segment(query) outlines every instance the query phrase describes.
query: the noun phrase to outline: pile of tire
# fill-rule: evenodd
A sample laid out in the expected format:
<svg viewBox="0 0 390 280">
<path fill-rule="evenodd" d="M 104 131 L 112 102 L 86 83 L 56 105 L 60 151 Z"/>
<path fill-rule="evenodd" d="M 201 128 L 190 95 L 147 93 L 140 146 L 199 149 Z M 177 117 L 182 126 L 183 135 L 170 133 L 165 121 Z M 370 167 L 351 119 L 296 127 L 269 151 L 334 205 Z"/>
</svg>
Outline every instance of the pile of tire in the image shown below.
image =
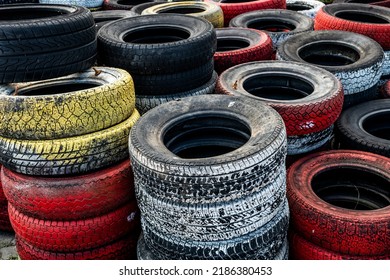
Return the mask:
<svg viewBox="0 0 390 280">
<path fill-rule="evenodd" d="M 238 96 L 251 100 L 262 101 L 274 108 L 282 117 L 286 126 L 288 155 L 293 156 L 308 153 L 327 145 L 333 134 L 333 125 L 341 113 L 343 101 L 343 92 L 342 85 L 334 75 L 323 69 L 308 64 L 282 61 L 259 61 L 241 64 L 230 68 L 223 72 L 219 77 L 215 91 L 218 94 L 224 94 Z"/>
<path fill-rule="evenodd" d="M 90 9 L 91 10 L 98 10 L 102 8 L 103 4 L 103 0 L 39 0 L 39 3 L 44 4 L 63 5 L 76 5 L 85 7 Z"/>
<path fill-rule="evenodd" d="M 214 70 L 213 58 L 217 43 L 215 30 L 210 22 L 204 19 L 186 15 L 174 14 L 157 14 L 155 15 L 143 15 L 114 21 L 102 27 L 98 33 L 98 40 L 100 64 L 124 69 L 130 73 L 134 80 L 135 90 L 137 92 L 136 107 L 142 114 L 154 107 L 168 101 L 189 96 L 208 94 L 213 92 L 217 78 L 217 74 Z"/>
<path fill-rule="evenodd" d="M 379 155 L 353 150 L 339 150 L 313 154 L 299 160 L 292 165 L 287 172 L 287 194 L 291 211 L 291 223 L 289 235 L 291 259 L 325 259 L 329 260 L 344 259 L 390 259 L 390 237 L 388 231 L 390 224 L 390 159 Z"/>
<path fill-rule="evenodd" d="M 288 259 L 286 236 L 289 218 L 289 212 L 285 192 L 285 178 L 286 134 L 283 121 L 275 110 L 263 103 L 241 98 L 218 95 L 208 95 L 185 98 L 163 104 L 147 112 L 131 130 L 129 140 L 130 155 L 134 173 L 136 196 L 140 209 L 143 234 L 139 242 L 138 254 L 139 258 L 170 259 Z"/>
<path fill-rule="evenodd" d="M 11 223 L 9 219 L 8 208 L 8 202 L 3 191 L 2 183 L 0 178 L 0 231 L 13 232 L 13 229 Z M 1 165 L 0 168 L 2 168 Z"/>
<path fill-rule="evenodd" d="M 309 32 L 291 37 L 279 46 L 276 56 L 277 60 L 301 62 L 312 64 L 327 70 L 335 75 L 342 83 L 345 95 L 343 109 L 367 101 L 372 100 L 378 97 L 377 85 L 382 75 L 385 56 L 381 47 L 378 43 L 366 36 L 352 32 L 332 30 L 322 30 Z"/>
</svg>

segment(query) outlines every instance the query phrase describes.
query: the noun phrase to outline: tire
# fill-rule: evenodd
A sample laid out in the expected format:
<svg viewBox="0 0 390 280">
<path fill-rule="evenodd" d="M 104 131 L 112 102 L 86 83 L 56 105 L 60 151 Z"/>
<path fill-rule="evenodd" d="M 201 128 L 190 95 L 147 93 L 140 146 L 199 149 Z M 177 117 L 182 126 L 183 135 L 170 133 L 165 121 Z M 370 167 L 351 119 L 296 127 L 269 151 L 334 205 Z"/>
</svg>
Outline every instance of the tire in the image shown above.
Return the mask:
<svg viewBox="0 0 390 280">
<path fill-rule="evenodd" d="M 283 164 L 286 154 L 286 137 L 284 125 L 280 116 L 271 108 L 260 102 L 252 102 L 240 98 L 214 95 L 205 95 L 181 99 L 163 104 L 147 112 L 132 128 L 129 139 L 129 150 L 134 173 L 136 193 L 139 185 L 151 196 L 169 199 L 173 203 L 221 203 L 233 200 L 239 196 L 249 196 L 268 183 L 268 176 L 264 177 L 264 173 L 271 174 Z M 192 139 L 193 127 L 196 127 L 197 138 Z M 195 150 L 198 157 L 195 161 L 190 154 Z M 142 184 L 150 180 L 154 184 Z M 190 141 L 186 142 L 186 137 L 190 137 Z M 216 131 L 212 135 L 209 131 Z M 183 185 L 188 186 L 184 190 Z"/>
<path fill-rule="evenodd" d="M 384 56 L 383 71 L 382 76 L 389 76 L 390 74 L 390 50 L 388 51 L 384 51 Z"/>
<path fill-rule="evenodd" d="M 297 34 L 305 32 L 312 31 L 314 27 L 314 20 L 307 16 L 293 11 L 279 9 L 279 10 L 269 9 L 265 10 L 254 11 L 238 15 L 230 21 L 229 27 L 238 27 L 251 28 L 267 32 L 271 38 L 275 49 L 288 38 Z"/>
<path fill-rule="evenodd" d="M 336 139 L 340 148 L 353 149 L 366 151 L 390 157 L 389 119 L 390 115 L 390 99 L 380 99 L 366 102 L 350 108 L 341 114 L 341 118 L 337 121 L 336 130 Z"/>
<path fill-rule="evenodd" d="M 288 136 L 305 135 L 322 131 L 330 127 L 337 119 L 341 111 L 343 100 L 343 91 L 340 82 L 329 72 L 320 68 L 301 63 L 280 61 L 256 61 L 235 66 L 227 70 L 220 75 L 217 83 L 215 92 L 219 94 L 225 94 L 232 95 L 250 100 L 255 100 L 265 102 L 276 110 L 283 118 L 286 128 Z M 283 94 L 271 92 L 273 88 L 288 88 L 292 90 Z M 259 95 L 258 88 L 263 89 L 270 89 L 269 94 Z M 287 94 L 287 98 L 283 96 Z M 292 98 L 288 97 L 292 94 Z"/>
<path fill-rule="evenodd" d="M 100 247 L 88 250 L 76 252 L 68 252 L 68 253 L 53 251 L 48 251 L 36 248 L 18 236 L 16 236 L 16 247 L 19 257 L 23 260 L 134 260 L 135 258 L 136 237 L 129 235 L 119 240 Z"/>
<path fill-rule="evenodd" d="M 127 70 L 134 78 L 134 75 L 167 75 L 190 70 L 204 65 L 212 60 L 216 47 L 216 35 L 212 25 L 207 21 L 201 18 L 196 18 L 191 16 L 174 14 L 160 14 L 156 15 L 140 16 L 118 20 L 102 27 L 99 31 L 98 36 L 99 49 L 101 52 L 102 63 L 108 66 L 117 67 Z M 154 44 L 149 42 L 156 42 L 156 36 L 154 32 L 158 31 L 162 38 L 157 40 L 167 40 L 165 43 Z M 163 32 L 173 32 L 174 36 L 167 35 Z M 124 33 L 132 35 L 129 39 L 123 35 Z"/>
<path fill-rule="evenodd" d="M 82 6 L 88 8 L 98 8 L 102 7 L 103 3 L 103 0 L 59 0 L 39 0 L 39 3 L 44 4 L 52 4 L 59 5 L 57 4 L 68 5 L 75 5 Z"/>
<path fill-rule="evenodd" d="M 50 140 L 18 140 L 4 137 L 0 137 L 0 160 L 4 166 L 13 171 L 27 175 L 48 176 L 73 175 L 90 172 L 107 167 L 113 164 L 120 162 L 128 157 L 127 141 L 130 129 L 139 117 L 138 111 L 134 110 L 133 114 L 125 121 L 109 128 L 90 134 L 75 137 Z"/>
<path fill-rule="evenodd" d="M 55 252 L 62 252 L 62 253 L 83 251 L 100 247 L 118 240 L 131 233 L 138 234 L 139 230 L 139 213 L 135 200 L 115 210 L 104 215 L 82 220 L 70 221 L 59 221 L 35 219 L 16 210 L 10 203 L 8 207 L 11 223 L 15 230 L 16 235 L 38 249 Z"/>
<path fill-rule="evenodd" d="M 108 10 L 104 11 L 98 11 L 92 12 L 93 17 L 95 22 L 96 31 L 100 30 L 101 27 L 110 22 L 116 20 L 128 17 L 132 17 L 137 15 L 137 14 L 131 11 L 119 10 Z"/>
<path fill-rule="evenodd" d="M 1 176 L 4 186 L 4 191 L 10 202 L 18 211 L 35 218 L 50 220 L 77 220 L 89 218 L 102 215 L 112 211 L 122 206 L 135 198 L 134 191 L 134 186 L 130 163 L 127 160 L 119 164 L 90 174 L 78 176 L 58 178 L 34 177 L 20 174 L 13 172 L 7 168 L 3 168 Z"/>
<path fill-rule="evenodd" d="M 390 98 L 390 80 L 386 80 L 388 81 L 382 86 L 382 97 L 385 98 Z"/>
<path fill-rule="evenodd" d="M 211 79 L 203 85 L 197 88 L 179 93 L 175 94 L 161 95 L 137 95 L 136 102 L 136 107 L 140 114 L 142 115 L 153 108 L 164 103 L 175 100 L 187 97 L 194 96 L 210 94 L 214 93 L 215 86 L 218 76 L 216 72 L 213 72 Z"/>
<path fill-rule="evenodd" d="M 149 248 L 145 242 L 145 240 L 143 235 L 141 232 L 141 236 L 140 234 L 137 244 L 137 259 L 140 260 L 158 260 L 156 256 L 154 255 L 153 251 Z"/>
<path fill-rule="evenodd" d="M 334 74 L 342 83 L 345 96 L 357 94 L 373 87 L 377 84 L 382 74 L 382 69 L 384 58 L 384 54 L 382 49 L 379 44 L 367 37 L 359 34 L 343 31 L 315 31 L 297 35 L 288 39 L 279 47 L 276 55 L 279 60 L 309 63 L 325 69 Z"/>
<path fill-rule="evenodd" d="M 139 4 L 136 5 L 132 7 L 130 11 L 131 11 L 138 15 L 141 15 L 144 10 L 153 6 L 166 3 L 166 1 L 154 1 L 152 2 L 147 2 Z"/>
<path fill-rule="evenodd" d="M 211 2 L 203 2 L 187 1 L 182 2 L 171 2 L 162 4 L 154 5 L 146 9 L 142 13 L 142 15 L 148 15 L 164 13 L 171 13 L 186 14 L 191 16 L 200 17 L 205 19 L 211 23 L 216 28 L 221 28 L 224 26 L 224 22 L 223 13 L 221 7 L 215 3 Z"/>
<path fill-rule="evenodd" d="M 84 72 L 49 80 L 45 80 L 36 82 L 5 85 L 0 86 L 0 136 L 17 139 L 46 140 L 70 137 L 83 135 L 108 128 L 125 120 L 131 116 L 135 106 L 134 84 L 131 76 L 125 70 L 103 67 L 95 67 Z"/>
<path fill-rule="evenodd" d="M 86 7 L 74 6 L 35 4 L 25 5 L 6 5 L 0 7 L 0 13 L 7 15 L 0 23 L 0 63 L 2 71 L 0 71 L 0 84 L 19 82 L 24 82 L 48 79 L 63 76 L 88 69 L 95 63 L 97 50 L 96 33 L 91 12 Z M 35 16 L 25 16 L 31 14 Z"/>
<path fill-rule="evenodd" d="M 295 11 L 310 17 L 314 19 L 319 9 L 321 9 L 325 4 L 322 2 L 315 0 L 287 0 L 286 3 L 287 7 L 286 5 L 287 10 L 290 10 Z"/>
<path fill-rule="evenodd" d="M 311 152 L 321 148 L 327 145 L 331 140 L 333 136 L 333 130 L 334 126 L 332 124 L 330 127 L 318 132 L 306 134 L 307 135 L 289 136 L 287 138 L 287 148 L 288 146 L 287 152 L 288 156 L 292 156 L 299 155 Z"/>
<path fill-rule="evenodd" d="M 334 252 L 327 250 L 308 241 L 303 238 L 297 234 L 292 231 L 289 233 L 290 247 L 290 254 L 292 255 L 292 259 L 297 260 L 365 260 L 382 259 L 386 260 L 390 259 L 390 255 L 384 256 L 374 256 L 376 257 L 368 256 L 357 256 L 342 254 Z"/>
<path fill-rule="evenodd" d="M 233 66 L 252 61 L 271 60 L 273 53 L 273 47 L 271 39 L 267 33 L 257 30 L 247 28 L 232 27 L 226 28 L 216 29 L 217 39 L 217 49 L 214 55 L 214 68 L 219 75 L 225 70 Z"/>
<path fill-rule="evenodd" d="M 136 5 L 146 2 L 153 2 L 149 0 L 105 0 L 104 0 L 103 4 L 103 8 L 106 10 L 130 10 Z"/>
<path fill-rule="evenodd" d="M 315 20 L 315 30 L 343 30 L 361 34 L 370 37 L 381 45 L 384 50 L 390 50 L 390 16 L 388 8 L 364 4 L 344 3 L 346 4 L 334 4 L 323 7 L 318 13 Z"/>
<path fill-rule="evenodd" d="M 195 260 L 199 259 L 216 260 L 229 260 L 233 259 L 242 260 L 271 260 L 278 256 L 280 251 L 285 244 L 285 240 L 287 235 L 286 229 L 288 226 L 289 215 L 287 203 L 285 201 L 283 211 L 277 213 L 273 219 L 263 226 L 252 232 L 233 239 L 225 240 L 220 240 L 217 242 L 204 242 L 182 239 L 163 234 L 157 228 L 151 228 L 143 219 L 142 224 L 145 241 L 153 251 L 158 259 L 168 259 L 173 260 L 180 259 Z"/>
<path fill-rule="evenodd" d="M 39 0 L 0 0 L 0 3 L 1 5 L 6 4 L 14 4 L 31 3 L 39 3 Z"/>
<path fill-rule="evenodd" d="M 390 198 L 387 186 L 390 181 L 390 176 L 388 172 L 390 165 L 389 158 L 370 153 L 353 150 L 339 150 L 312 154 L 295 162 L 287 171 L 287 196 L 289 201 L 291 221 L 291 227 L 307 241 L 339 254 L 357 256 L 381 256 L 389 254 L 390 237 L 387 230 L 390 225 Z"/>
<path fill-rule="evenodd" d="M 224 26 L 228 26 L 231 19 L 241 14 L 256 10 L 275 9 L 286 9 L 286 0 L 262 0 L 246 1 L 248 2 L 242 1 L 243 2 L 231 1 L 216 2 L 213 0 L 207 0 L 204 2 L 210 2 L 218 4 L 221 8 L 223 12 L 224 16 Z"/>
<path fill-rule="evenodd" d="M 3 191 L 2 181 L 0 178 L 0 205 L 5 204 L 9 203 L 8 202 L 8 201 Z M 3 168 L 0 164 L 0 169 L 2 170 Z"/>
<path fill-rule="evenodd" d="M 363 2 L 366 4 L 381 6 L 386 7 L 390 7 L 390 1 L 388 0 L 367 0 Z M 334 0 L 333 2 L 334 4 L 345 3 L 363 3 L 359 0 Z"/>
</svg>

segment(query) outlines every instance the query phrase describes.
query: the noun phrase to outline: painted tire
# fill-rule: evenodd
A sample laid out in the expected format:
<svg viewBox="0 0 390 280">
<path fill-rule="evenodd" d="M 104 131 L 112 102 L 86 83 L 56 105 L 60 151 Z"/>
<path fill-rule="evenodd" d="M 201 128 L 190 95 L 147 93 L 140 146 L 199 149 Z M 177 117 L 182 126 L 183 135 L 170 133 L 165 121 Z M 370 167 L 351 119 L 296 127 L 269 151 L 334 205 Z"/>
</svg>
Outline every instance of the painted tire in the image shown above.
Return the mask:
<svg viewBox="0 0 390 280">
<path fill-rule="evenodd" d="M 390 204 L 389 189 L 390 175 L 388 171 L 390 167 L 390 159 L 379 155 L 352 150 L 339 150 L 312 154 L 295 162 L 287 171 L 287 193 L 291 214 L 291 225 L 304 239 L 316 245 L 343 255 L 366 256 L 384 256 L 389 255 L 390 237 L 387 230 L 390 225 Z"/>
</svg>

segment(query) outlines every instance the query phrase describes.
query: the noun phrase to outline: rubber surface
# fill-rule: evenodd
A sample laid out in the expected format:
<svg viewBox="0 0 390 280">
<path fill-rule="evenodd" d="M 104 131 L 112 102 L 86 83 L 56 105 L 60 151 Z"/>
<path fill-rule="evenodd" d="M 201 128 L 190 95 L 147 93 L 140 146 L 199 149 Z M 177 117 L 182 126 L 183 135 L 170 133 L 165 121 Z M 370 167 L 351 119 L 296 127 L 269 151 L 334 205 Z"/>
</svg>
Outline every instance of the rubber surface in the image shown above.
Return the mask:
<svg viewBox="0 0 390 280">
<path fill-rule="evenodd" d="M 295 136 L 287 136 L 287 156 L 291 156 L 303 154 L 316 150 L 327 145 L 333 136 L 333 130 L 334 126 L 332 124 L 330 127 L 318 132 Z"/>
<path fill-rule="evenodd" d="M 12 232 L 14 231 L 11 224 L 8 213 L 8 207 L 7 203 L 0 203 L 0 231 Z"/>
<path fill-rule="evenodd" d="M 341 112 L 343 101 L 343 90 L 341 84 L 332 74 L 327 71 L 317 67 L 303 63 L 279 61 L 260 61 L 256 62 L 251 62 L 235 66 L 230 68 L 221 74 L 217 83 L 215 92 L 221 94 L 225 94 L 243 97 L 250 100 L 256 100 L 265 102 L 276 110 L 283 118 L 286 128 L 288 136 L 301 135 L 318 132 L 328 128 L 336 121 Z M 283 94 L 287 97 L 284 100 L 279 98 L 275 99 L 272 95 L 268 96 L 257 96 L 256 88 L 294 88 L 301 89 L 301 84 L 305 83 L 311 85 L 306 93 L 301 95 L 297 98 L 293 97 L 289 99 L 289 93 Z M 304 86 L 301 90 L 305 91 Z M 250 93 L 253 89 L 254 93 Z"/>
<path fill-rule="evenodd" d="M 55 4 L 72 5 L 76 5 L 85 7 L 90 8 L 98 8 L 102 7 L 103 3 L 103 0 L 39 0 L 39 3 L 44 4 Z"/>
<path fill-rule="evenodd" d="M 15 230 L 16 234 L 31 245 L 39 249 L 57 252 L 74 252 L 97 248 L 115 241 L 131 233 L 139 233 L 139 213 L 135 200 L 115 210 L 104 215 L 82 220 L 70 221 L 60 221 L 36 219 L 22 213 L 17 210 L 9 203 L 9 212 L 11 223 Z"/>
<path fill-rule="evenodd" d="M 390 98 L 390 80 L 388 80 L 382 87 L 382 96 L 385 98 Z"/>
<path fill-rule="evenodd" d="M 329 176 L 327 185 L 323 182 L 316 182 L 324 187 L 348 187 L 348 184 L 356 184 L 356 178 L 362 174 L 373 174 L 375 180 L 367 178 L 358 182 L 356 188 L 362 192 L 366 188 L 382 194 L 383 199 L 389 198 L 390 178 L 388 171 L 390 167 L 390 159 L 379 155 L 353 150 L 337 150 L 312 154 L 297 161 L 287 171 L 287 196 L 289 201 L 291 221 L 291 226 L 303 237 L 308 241 L 329 250 L 342 254 L 361 256 L 378 256 L 389 255 L 390 236 L 388 232 L 390 224 L 390 205 L 374 210 L 356 210 L 329 203 L 319 197 L 314 191 L 312 182 L 321 172 L 343 170 L 349 175 Z M 362 199 L 366 199 L 362 193 Z M 351 170 L 355 170 L 353 174 Z"/>
<path fill-rule="evenodd" d="M 386 7 L 390 7 L 390 1 L 388 0 L 365 0 L 367 1 L 363 1 L 367 4 L 381 6 Z M 362 3 L 361 0 L 333 0 L 332 4 L 333 3 L 335 4 L 342 3 Z"/>
<path fill-rule="evenodd" d="M 271 60 L 273 49 L 272 41 L 268 34 L 259 30 L 235 27 L 225 27 L 227 28 L 216 29 L 217 39 L 217 50 L 214 55 L 214 69 L 220 74 L 225 70 L 236 65 L 252 61 Z"/>
<path fill-rule="evenodd" d="M 119 164 L 99 171 L 79 176 L 56 178 L 52 178 L 22 175 L 5 168 L 2 169 L 1 180 L 3 181 L 5 194 L 12 205 L 19 211 L 32 217 L 50 220 L 78 220 L 101 215 L 107 213 L 116 209 L 135 198 L 133 176 L 129 160 L 125 160 Z"/>
<path fill-rule="evenodd" d="M 291 10 L 296 11 L 310 17 L 314 19 L 319 9 L 321 9 L 325 4 L 322 2 L 315 0 L 286 0 L 286 5 L 287 10 Z"/>
<path fill-rule="evenodd" d="M 18 140 L 4 137 L 0 137 L 0 160 L 3 165 L 16 172 L 28 175 L 45 176 L 74 175 L 82 173 L 91 172 L 111 165 L 120 162 L 128 157 L 128 152 L 127 143 L 129 131 L 140 116 L 138 111 L 134 110 L 133 114 L 126 120 L 112 127 L 93 133 L 81 136 L 51 140 Z"/>
<path fill-rule="evenodd" d="M 130 11 L 131 11 L 137 14 L 137 15 L 141 15 L 143 11 L 144 10 L 150 7 L 160 4 L 166 3 L 166 1 L 155 1 L 151 2 L 147 2 L 139 4 L 136 5 L 132 7 Z"/>
<path fill-rule="evenodd" d="M 42 140 L 55 139 L 83 135 L 105 129 L 117 124 L 130 117 L 133 112 L 135 105 L 134 83 L 130 74 L 123 70 L 105 67 L 95 67 L 83 72 L 59 78 L 34 82 L 5 85 L 0 86 L 0 135 L 4 137 L 19 139 Z"/>
<path fill-rule="evenodd" d="M 107 10 L 129 10 L 136 5 L 146 2 L 153 2 L 149 0 L 104 0 L 103 4 L 103 8 Z"/>
<path fill-rule="evenodd" d="M 131 11 L 121 10 L 104 10 L 100 11 L 96 11 L 92 12 L 93 17 L 95 22 L 95 26 L 97 31 L 104 25 L 112 21 L 123 18 L 136 16 L 137 14 Z"/>
</svg>

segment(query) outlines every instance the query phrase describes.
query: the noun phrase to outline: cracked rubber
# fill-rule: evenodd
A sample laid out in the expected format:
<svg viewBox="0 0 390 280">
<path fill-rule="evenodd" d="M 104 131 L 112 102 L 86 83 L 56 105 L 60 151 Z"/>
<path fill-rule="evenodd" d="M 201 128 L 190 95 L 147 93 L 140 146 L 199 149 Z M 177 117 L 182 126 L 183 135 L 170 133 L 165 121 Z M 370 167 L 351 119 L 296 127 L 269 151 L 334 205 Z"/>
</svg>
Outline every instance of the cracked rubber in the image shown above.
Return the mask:
<svg viewBox="0 0 390 280">
<path fill-rule="evenodd" d="M 17 139 L 42 140 L 56 139 L 82 135 L 105 129 L 117 124 L 130 117 L 135 107 L 135 101 L 134 86 L 132 78 L 125 70 L 105 67 L 94 67 L 94 68 L 75 74 L 54 79 L 27 83 L 19 83 L 0 86 L 0 136 Z"/>
<path fill-rule="evenodd" d="M 273 9 L 286 9 L 286 0 L 261 0 L 247 1 L 249 2 L 243 1 L 225 1 L 219 2 L 212 0 L 206 0 L 206 2 L 210 2 L 215 3 L 221 7 L 224 15 L 224 26 L 228 26 L 230 21 L 235 17 L 241 14 L 256 10 Z"/>
<path fill-rule="evenodd" d="M 16 247 L 19 257 L 23 260 L 134 260 L 136 256 L 136 241 L 138 236 L 128 235 L 121 239 L 94 249 L 72 252 L 67 252 L 49 251 L 36 248 L 18 236 L 16 236 Z"/>
<path fill-rule="evenodd" d="M 390 236 L 388 231 L 390 227 L 390 205 L 390 175 L 388 171 L 390 167 L 390 162 L 389 158 L 374 154 L 355 150 L 338 150 L 312 154 L 297 161 L 287 171 L 287 196 L 289 201 L 291 222 L 292 228 L 308 241 L 316 245 L 343 255 L 366 256 L 380 256 L 389 255 Z M 383 207 L 375 206 L 373 210 L 363 209 L 354 210 L 354 208 L 335 205 L 335 201 L 346 201 L 345 191 L 341 192 L 341 187 L 344 191 L 349 188 L 359 190 L 358 196 L 354 193 L 354 204 L 361 197 L 361 203 L 371 203 L 379 206 L 379 197 L 387 203 L 382 202 Z M 313 186 L 317 186 L 321 184 L 323 194 L 328 189 L 332 188 L 327 197 L 333 203 L 328 203 L 315 193 Z M 339 176 L 332 176 L 328 173 L 327 181 L 318 181 L 321 173 L 330 171 L 339 172 Z M 372 198 L 362 192 L 366 189 L 371 191 Z M 316 185 L 311 184 L 315 178 L 317 181 Z M 344 174 L 340 173 L 344 169 Z"/>
<path fill-rule="evenodd" d="M 317 13 L 314 29 L 317 30 L 343 30 L 361 34 L 370 37 L 381 45 L 384 50 L 390 50 L 390 15 L 388 9 L 389 8 L 365 4 L 345 3 L 338 4 L 326 5 Z M 336 15 L 348 13 L 348 17 L 359 16 L 359 18 L 349 19 L 342 19 Z M 375 19 L 373 24 L 371 18 Z"/>
<path fill-rule="evenodd" d="M 314 23 L 313 19 L 303 14 L 298 13 L 294 11 L 277 9 L 267 9 L 265 10 L 259 10 L 246 13 L 237 16 L 230 21 L 229 26 L 232 27 L 236 27 L 251 28 L 263 31 L 268 33 L 272 40 L 274 49 L 277 49 L 282 42 L 294 35 L 307 32 L 312 31 L 314 27 Z M 278 31 L 272 31 L 272 29 L 276 29 Z"/>
<path fill-rule="evenodd" d="M 96 31 L 94 27 L 94 21 L 91 13 L 86 7 L 76 6 L 33 4 L 23 4 L 19 5 L 5 5 L 0 7 L 0 12 L 10 18 L 4 18 L 0 23 L 0 64 L 1 68 L 0 75 L 0 83 L 24 82 L 47 79 L 63 76 L 88 69 L 95 63 L 97 50 Z M 29 14 L 34 14 L 34 16 L 25 16 Z"/>
<path fill-rule="evenodd" d="M 286 3 L 287 7 L 286 5 L 287 10 L 297 11 L 297 12 L 305 15 L 310 17 L 314 19 L 317 13 L 325 4 L 322 2 L 315 0 L 287 0 Z"/>
<path fill-rule="evenodd" d="M 96 248 L 115 241 L 131 233 L 139 233 L 139 211 L 135 201 L 133 201 L 113 211 L 103 215 L 81 220 L 67 221 L 61 221 L 42 219 L 37 219 L 24 214 L 15 209 L 11 204 L 8 205 L 11 223 L 15 230 L 16 234 L 31 245 L 39 249 L 57 252 L 75 252 Z"/>
<path fill-rule="evenodd" d="M 317 67 L 303 63 L 280 61 L 256 61 L 235 66 L 225 71 L 220 75 L 217 83 L 215 92 L 219 94 L 225 94 L 242 97 L 251 100 L 256 100 L 265 102 L 276 110 L 283 118 L 286 128 L 288 136 L 304 135 L 319 132 L 330 127 L 338 118 L 342 108 L 343 100 L 343 90 L 341 84 L 332 74 L 327 71 Z M 268 98 L 259 96 L 252 94 L 245 89 L 254 90 L 260 87 L 300 88 L 303 83 L 310 84 L 312 88 L 306 93 L 304 97 L 282 100 L 273 98 L 272 95 Z M 255 81 L 259 83 L 246 87 L 247 83 L 251 83 L 251 81 Z"/>
<path fill-rule="evenodd" d="M 78 176 L 58 178 L 52 178 L 23 175 L 12 171 L 6 168 L 2 169 L 1 179 L 3 182 L 5 194 L 12 205 L 21 212 L 36 218 L 54 220 L 77 220 L 97 216 L 114 210 L 135 198 L 133 177 L 129 160 L 125 160 L 119 164 L 102 170 L 84 175 Z"/>
<path fill-rule="evenodd" d="M 203 18 L 210 22 L 216 28 L 222 28 L 224 25 L 224 21 L 222 9 L 216 3 L 210 2 L 181 1 L 177 2 L 171 2 L 155 5 L 152 6 L 142 11 L 141 15 L 147 15 L 163 13 L 175 13 L 175 9 L 179 13 Z M 185 11 L 187 9 L 190 11 L 193 9 L 196 12 L 190 12 L 186 13 L 181 12 L 181 8 Z"/>
<path fill-rule="evenodd" d="M 262 31 L 247 28 L 231 27 L 216 29 L 217 39 L 217 50 L 214 55 L 214 68 L 219 75 L 225 70 L 236 65 L 252 61 L 271 60 L 273 52 L 273 48 L 272 41 L 268 34 Z"/>
<path fill-rule="evenodd" d="M 379 99 L 366 102 L 350 108 L 342 113 L 336 125 L 336 141 L 340 148 L 362 150 L 390 157 L 389 121 L 390 111 L 390 99 Z"/>
<path fill-rule="evenodd" d="M 91 172 L 111 165 L 120 162 L 128 157 L 128 151 L 127 144 L 129 131 L 140 116 L 137 110 L 134 110 L 133 114 L 126 120 L 116 125 L 100 131 L 80 136 L 50 140 L 19 140 L 10 138 L 0 137 L 0 160 L 3 165 L 16 172 L 28 175 L 45 176 L 74 175 L 82 173 Z"/>
</svg>

